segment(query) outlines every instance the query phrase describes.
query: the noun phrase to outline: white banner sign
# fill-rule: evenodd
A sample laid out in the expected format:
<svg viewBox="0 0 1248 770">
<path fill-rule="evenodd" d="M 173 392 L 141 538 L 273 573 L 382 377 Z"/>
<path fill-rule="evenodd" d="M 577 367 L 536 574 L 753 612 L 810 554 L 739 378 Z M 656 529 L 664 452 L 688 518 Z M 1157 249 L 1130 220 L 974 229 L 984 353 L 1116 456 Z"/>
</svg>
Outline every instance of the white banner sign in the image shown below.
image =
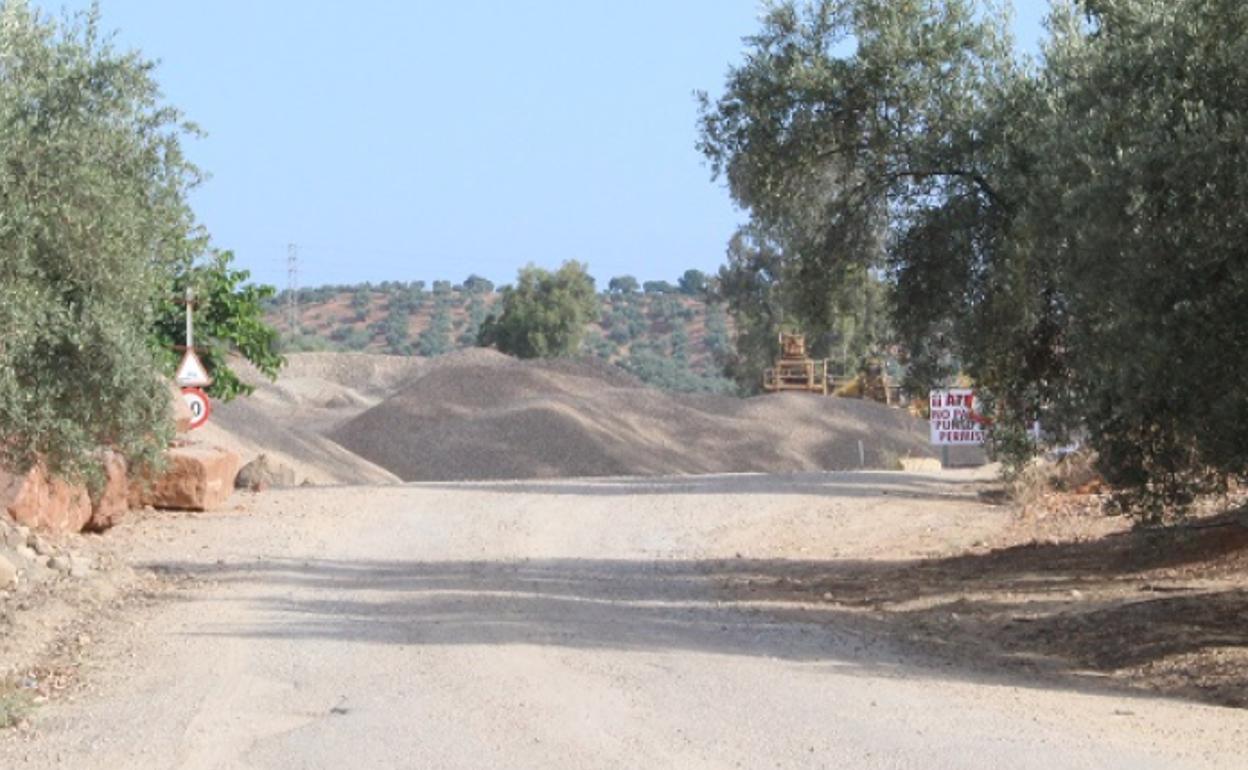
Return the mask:
<svg viewBox="0 0 1248 770">
<path fill-rule="evenodd" d="M 973 389 L 968 389 L 933 390 L 930 395 L 930 437 L 932 445 L 943 446 L 980 445 L 985 443 L 988 420 L 977 413 Z"/>
</svg>

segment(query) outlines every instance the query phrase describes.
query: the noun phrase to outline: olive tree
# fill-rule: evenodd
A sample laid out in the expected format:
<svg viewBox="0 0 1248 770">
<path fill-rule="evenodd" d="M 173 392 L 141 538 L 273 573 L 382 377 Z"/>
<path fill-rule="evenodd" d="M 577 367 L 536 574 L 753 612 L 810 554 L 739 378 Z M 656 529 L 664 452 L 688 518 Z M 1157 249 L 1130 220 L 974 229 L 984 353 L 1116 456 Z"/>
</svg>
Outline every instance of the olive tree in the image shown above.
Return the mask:
<svg viewBox="0 0 1248 770">
<path fill-rule="evenodd" d="M 1055 433 L 1086 432 L 1106 476 L 1141 513 L 1152 514 L 1248 474 L 1248 357 L 1244 357 L 1248 282 L 1243 199 L 1248 192 L 1248 108 L 1241 85 L 1248 80 L 1248 5 L 1230 0 L 1083 0 L 1054 3 L 1042 60 L 1022 61 L 1011 48 L 1007 20 L 995 4 L 962 0 L 822 0 L 772 4 L 743 64 L 731 70 L 723 96 L 703 101 L 701 148 L 751 219 L 720 278 L 720 292 L 736 316 L 740 345 L 762 342 L 761 329 L 788 320 L 830 331 L 862 294 L 844 287 L 884 275 L 891 291 L 891 326 L 905 351 L 915 390 L 968 373 L 991 406 L 995 447 L 1017 463 L 1031 450 L 1023 428 L 1038 416 Z"/>
<path fill-rule="evenodd" d="M 586 327 L 597 315 L 598 306 L 593 279 L 581 263 L 569 260 L 553 273 L 531 265 L 520 271 L 516 285 L 503 287 L 501 301 L 501 315 L 489 317 L 482 326 L 479 341 L 484 345 L 495 345 L 502 352 L 522 358 L 557 357 L 572 355 L 578 352 Z"/>
<path fill-rule="evenodd" d="M 69 473 L 89 471 L 93 449 L 107 444 L 136 459 L 151 457 L 166 439 L 169 394 L 160 377 L 160 354 L 150 343 L 157 305 L 173 291 L 174 276 L 186 270 L 205 244 L 186 201 L 200 174 L 183 155 L 181 141 L 195 129 L 161 99 L 151 63 L 132 52 L 117 50 L 102 33 L 94 11 L 65 22 L 52 21 L 19 0 L 0 2 L 0 268 L 0 453 L 5 464 L 20 469 L 42 456 L 56 470 Z"/>
</svg>

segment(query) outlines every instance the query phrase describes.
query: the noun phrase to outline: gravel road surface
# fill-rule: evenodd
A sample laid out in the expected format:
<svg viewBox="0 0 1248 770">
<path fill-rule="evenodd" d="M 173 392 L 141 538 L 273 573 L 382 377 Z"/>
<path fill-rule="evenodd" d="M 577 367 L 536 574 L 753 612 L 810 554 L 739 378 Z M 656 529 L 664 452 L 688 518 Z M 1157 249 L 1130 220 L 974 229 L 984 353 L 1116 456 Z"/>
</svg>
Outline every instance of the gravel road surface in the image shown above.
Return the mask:
<svg viewBox="0 0 1248 770">
<path fill-rule="evenodd" d="M 241 497 L 241 510 L 202 516 L 161 516 L 122 528 L 117 537 L 133 538 L 134 562 L 165 572 L 179 588 L 101 630 L 87 660 L 86 690 L 39 710 L 34 733 L 0 739 L 0 767 L 131 768 L 544 768 L 1131 768 L 1244 768 L 1244 712 L 1101 690 L 1082 691 L 958 669 L 902 652 L 901 639 L 875 638 L 865 627 L 803 618 L 803 607 L 777 608 L 730 598 L 724 580 L 801 562 L 911 558 L 963 549 L 1002 526 L 1003 509 L 979 505 L 959 474 L 815 474 L 299 489 Z"/>
</svg>

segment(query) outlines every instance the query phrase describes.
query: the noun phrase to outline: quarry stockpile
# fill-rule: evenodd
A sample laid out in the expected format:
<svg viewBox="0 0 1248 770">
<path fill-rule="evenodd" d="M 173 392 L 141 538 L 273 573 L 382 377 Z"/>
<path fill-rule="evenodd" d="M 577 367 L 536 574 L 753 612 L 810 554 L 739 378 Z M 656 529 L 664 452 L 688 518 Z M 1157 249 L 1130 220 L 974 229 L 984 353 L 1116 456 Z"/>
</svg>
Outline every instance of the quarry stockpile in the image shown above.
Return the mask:
<svg viewBox="0 0 1248 770">
<path fill-rule="evenodd" d="M 408 481 L 516 479 L 630 475 L 642 476 L 734 472 L 778 472 L 895 467 L 905 457 L 931 457 L 926 424 L 897 409 L 866 401 L 801 394 L 771 395 L 748 399 L 670 393 L 646 386 L 615 366 L 599 361 L 520 361 L 483 348 L 442 357 L 409 374 L 406 384 L 390 397 L 329 432 L 340 445 Z"/>
</svg>

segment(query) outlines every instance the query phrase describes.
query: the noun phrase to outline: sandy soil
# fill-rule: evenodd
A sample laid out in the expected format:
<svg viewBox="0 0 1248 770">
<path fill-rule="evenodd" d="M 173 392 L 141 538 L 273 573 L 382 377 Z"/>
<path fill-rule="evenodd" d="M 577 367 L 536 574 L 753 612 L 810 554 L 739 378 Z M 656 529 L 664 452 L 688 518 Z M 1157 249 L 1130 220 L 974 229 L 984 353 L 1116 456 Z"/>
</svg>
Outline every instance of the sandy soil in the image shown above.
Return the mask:
<svg viewBox="0 0 1248 770">
<path fill-rule="evenodd" d="M 81 655 L 80 685 L 41 709 L 29 728 L 0 737 L 0 766 L 99 768 L 495 767 L 1240 768 L 1248 721 L 1241 710 L 1130 691 L 1110 676 L 1087 676 L 1078 666 L 1018 667 L 994 653 L 1000 638 L 974 639 L 974 627 L 957 625 L 965 607 L 987 613 L 1009 593 L 1039 597 L 1025 604 L 1039 617 L 1062 601 L 1083 608 L 1061 570 L 1096 562 L 1105 533 L 1089 533 L 1088 544 L 1010 546 L 1026 536 L 1009 510 L 979 502 L 982 477 L 962 473 L 848 473 L 454 484 L 282 491 L 242 498 L 243 511 L 197 516 L 160 515 L 123 526 L 116 535 L 137 570 L 159 575 L 169 588 L 153 605 L 116 612 Z M 1073 623 L 1062 633 L 1094 642 L 1104 625 Z M 1141 601 L 1173 599 L 1173 593 L 1148 591 Z M 1115 581 L 1112 558 L 1100 578 Z M 931 626 L 939 613 L 954 625 Z"/>
</svg>

